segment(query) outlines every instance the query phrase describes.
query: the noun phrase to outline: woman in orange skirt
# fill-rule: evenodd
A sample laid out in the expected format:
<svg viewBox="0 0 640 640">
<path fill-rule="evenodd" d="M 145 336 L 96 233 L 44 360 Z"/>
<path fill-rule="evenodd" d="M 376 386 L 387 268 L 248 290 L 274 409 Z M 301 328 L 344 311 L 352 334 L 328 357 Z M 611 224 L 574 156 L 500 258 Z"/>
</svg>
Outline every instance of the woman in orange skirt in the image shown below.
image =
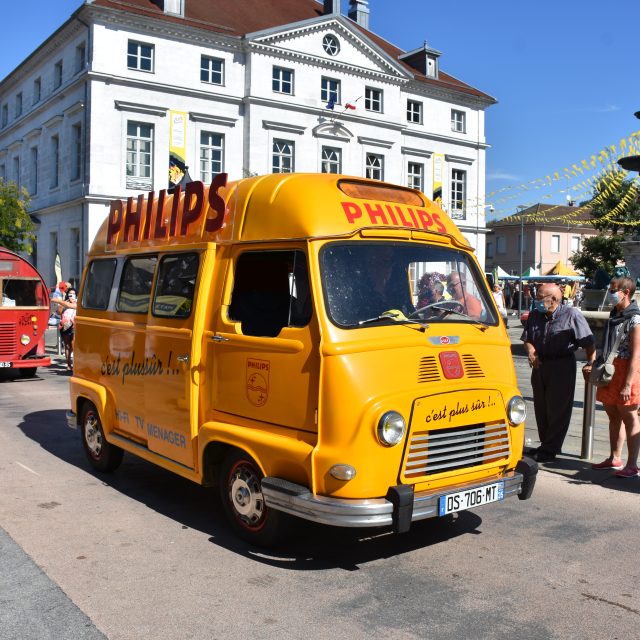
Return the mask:
<svg viewBox="0 0 640 640">
<path fill-rule="evenodd" d="M 609 300 L 613 307 L 605 329 L 604 346 L 602 355 L 606 358 L 612 348 L 618 334 L 622 332 L 617 355 L 613 361 L 615 368 L 614 376 L 608 386 L 598 388 L 596 399 L 602 402 L 609 419 L 610 456 L 602 462 L 591 466 L 595 469 L 614 469 L 616 477 L 629 478 L 639 476 L 638 455 L 640 447 L 640 420 L 638 416 L 638 409 L 640 405 L 640 331 L 636 330 L 640 322 L 640 310 L 633 298 L 635 291 L 635 282 L 629 277 L 619 277 L 611 280 L 608 293 Z M 622 462 L 622 450 L 626 437 L 629 456 L 625 466 Z M 585 375 L 590 374 L 590 365 L 584 367 Z"/>
</svg>

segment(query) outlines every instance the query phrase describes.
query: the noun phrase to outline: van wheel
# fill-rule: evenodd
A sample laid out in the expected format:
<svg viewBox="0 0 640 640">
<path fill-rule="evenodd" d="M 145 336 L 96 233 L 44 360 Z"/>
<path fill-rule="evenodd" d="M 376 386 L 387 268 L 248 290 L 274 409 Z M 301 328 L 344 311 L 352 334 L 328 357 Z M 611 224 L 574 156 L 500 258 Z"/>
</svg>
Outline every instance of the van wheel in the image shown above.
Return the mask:
<svg viewBox="0 0 640 640">
<path fill-rule="evenodd" d="M 27 368 L 22 368 L 18 369 L 20 378 L 26 379 L 35 377 L 37 372 L 37 367 L 31 367 Z"/>
<path fill-rule="evenodd" d="M 220 468 L 219 485 L 221 499 L 226 516 L 234 532 L 249 543 L 264 547 L 271 547 L 283 538 L 282 534 L 286 519 L 285 514 L 268 508 L 265 504 L 261 488 L 261 482 L 263 475 L 254 460 L 244 452 L 239 450 L 230 450 Z"/>
<path fill-rule="evenodd" d="M 104 433 L 98 413 L 93 404 L 88 404 L 83 407 L 81 418 L 81 435 L 84 448 L 90 463 L 97 471 L 108 472 L 114 471 L 121 464 L 124 452 L 123 450 L 107 442 Z"/>
</svg>

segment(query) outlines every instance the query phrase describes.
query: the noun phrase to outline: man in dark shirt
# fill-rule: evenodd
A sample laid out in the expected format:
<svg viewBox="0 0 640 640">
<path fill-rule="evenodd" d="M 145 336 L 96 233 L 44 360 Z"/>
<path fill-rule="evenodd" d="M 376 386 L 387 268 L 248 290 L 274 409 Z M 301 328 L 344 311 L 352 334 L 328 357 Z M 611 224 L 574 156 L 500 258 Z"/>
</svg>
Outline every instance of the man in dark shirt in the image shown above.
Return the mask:
<svg viewBox="0 0 640 640">
<path fill-rule="evenodd" d="M 562 293 L 556 284 L 543 284 L 537 290 L 534 309 L 530 314 L 521 338 L 524 342 L 532 372 L 531 382 L 533 390 L 536 421 L 541 444 L 533 457 L 540 462 L 551 462 L 560 452 L 570 423 L 575 389 L 576 373 L 575 350 L 579 347 L 584 348 L 589 361 L 595 360 L 595 343 L 593 335 L 582 313 L 573 307 L 562 305 Z"/>
</svg>

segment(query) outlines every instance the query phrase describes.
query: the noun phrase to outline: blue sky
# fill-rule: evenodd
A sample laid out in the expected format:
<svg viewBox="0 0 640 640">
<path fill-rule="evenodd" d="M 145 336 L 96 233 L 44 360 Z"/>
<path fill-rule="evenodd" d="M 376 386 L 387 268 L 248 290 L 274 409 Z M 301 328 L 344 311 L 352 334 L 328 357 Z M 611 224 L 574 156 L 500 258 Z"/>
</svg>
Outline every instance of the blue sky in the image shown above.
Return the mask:
<svg viewBox="0 0 640 640">
<path fill-rule="evenodd" d="M 487 202 L 494 203 L 497 217 L 513 213 L 516 206 L 540 202 L 564 204 L 567 191 L 581 200 L 584 196 L 578 186 L 586 177 L 562 178 L 533 189 L 532 182 L 577 163 L 606 148 L 640 129 L 640 121 L 632 115 L 640 109 L 640 85 L 636 76 L 637 34 L 640 4 L 626 0 L 605 3 L 592 0 L 539 0 L 533 4 L 511 0 L 436 2 L 430 0 L 370 0 L 370 29 L 402 49 L 413 50 L 426 41 L 441 53 L 441 69 L 496 98 L 499 102 L 486 111 L 486 136 L 491 147 L 487 153 Z M 82 0 L 27 0 L 4 3 L 3 13 L 5 28 L 0 66 L 0 79 L 10 72 L 79 7 Z M 345 13 L 349 0 L 342 0 Z"/>
</svg>

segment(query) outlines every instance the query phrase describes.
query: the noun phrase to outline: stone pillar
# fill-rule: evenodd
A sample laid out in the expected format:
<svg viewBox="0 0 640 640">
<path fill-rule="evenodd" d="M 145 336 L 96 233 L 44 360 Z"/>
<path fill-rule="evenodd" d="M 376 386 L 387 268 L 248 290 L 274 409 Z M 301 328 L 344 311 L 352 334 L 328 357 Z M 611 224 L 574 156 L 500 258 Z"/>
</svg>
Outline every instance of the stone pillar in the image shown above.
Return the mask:
<svg viewBox="0 0 640 640">
<path fill-rule="evenodd" d="M 640 241 L 624 241 L 621 243 L 625 260 L 625 264 L 633 279 L 640 277 Z"/>
</svg>

